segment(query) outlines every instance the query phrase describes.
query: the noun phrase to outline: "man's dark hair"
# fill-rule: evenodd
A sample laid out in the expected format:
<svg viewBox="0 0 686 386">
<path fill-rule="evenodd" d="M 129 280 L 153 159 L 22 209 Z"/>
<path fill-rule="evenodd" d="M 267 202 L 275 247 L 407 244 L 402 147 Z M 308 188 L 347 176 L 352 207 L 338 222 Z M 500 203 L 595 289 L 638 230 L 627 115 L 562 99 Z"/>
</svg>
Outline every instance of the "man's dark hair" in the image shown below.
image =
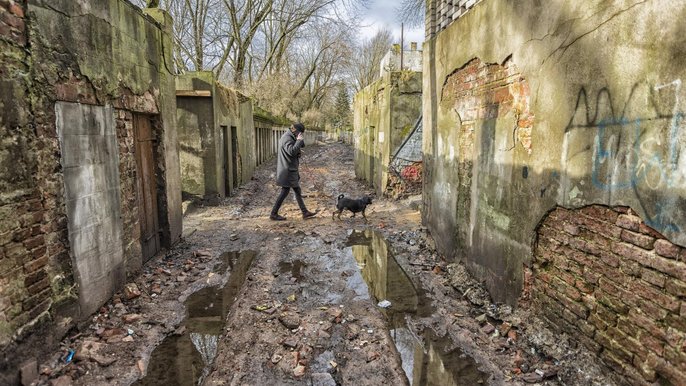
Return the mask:
<svg viewBox="0 0 686 386">
<path fill-rule="evenodd" d="M 305 129 L 305 127 L 302 123 L 298 122 L 293 124 L 293 128 L 297 131 L 301 133 L 304 133 Z"/>
</svg>

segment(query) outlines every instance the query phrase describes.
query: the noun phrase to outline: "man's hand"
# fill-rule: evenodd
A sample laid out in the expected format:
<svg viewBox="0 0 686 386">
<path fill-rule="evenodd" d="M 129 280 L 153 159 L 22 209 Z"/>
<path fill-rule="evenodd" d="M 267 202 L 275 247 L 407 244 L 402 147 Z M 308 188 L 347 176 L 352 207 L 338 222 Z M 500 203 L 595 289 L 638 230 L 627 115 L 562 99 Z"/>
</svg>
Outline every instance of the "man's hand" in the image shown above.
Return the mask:
<svg viewBox="0 0 686 386">
<path fill-rule="evenodd" d="M 303 134 L 299 132 L 296 138 L 296 140 L 304 140 L 304 138 Z"/>
</svg>

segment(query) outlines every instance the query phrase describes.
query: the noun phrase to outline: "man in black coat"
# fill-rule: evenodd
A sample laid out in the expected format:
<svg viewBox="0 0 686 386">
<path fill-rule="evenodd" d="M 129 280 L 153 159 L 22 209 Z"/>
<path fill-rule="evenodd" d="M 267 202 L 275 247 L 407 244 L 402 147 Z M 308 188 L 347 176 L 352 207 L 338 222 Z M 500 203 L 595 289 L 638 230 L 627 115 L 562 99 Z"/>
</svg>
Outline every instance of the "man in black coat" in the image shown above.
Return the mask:
<svg viewBox="0 0 686 386">
<path fill-rule="evenodd" d="M 302 123 L 294 123 L 290 128 L 279 140 L 279 147 L 277 157 L 277 165 L 276 182 L 282 189 L 272 210 L 270 217 L 271 220 L 282 221 L 287 218 L 279 215 L 278 212 L 283 202 L 288 195 L 291 188 L 293 189 L 298 204 L 305 219 L 315 216 L 317 212 L 312 212 L 308 211 L 303 201 L 301 189 L 299 185 L 299 161 L 301 154 L 301 149 L 305 146 L 303 134 L 306 129 Z"/>
</svg>

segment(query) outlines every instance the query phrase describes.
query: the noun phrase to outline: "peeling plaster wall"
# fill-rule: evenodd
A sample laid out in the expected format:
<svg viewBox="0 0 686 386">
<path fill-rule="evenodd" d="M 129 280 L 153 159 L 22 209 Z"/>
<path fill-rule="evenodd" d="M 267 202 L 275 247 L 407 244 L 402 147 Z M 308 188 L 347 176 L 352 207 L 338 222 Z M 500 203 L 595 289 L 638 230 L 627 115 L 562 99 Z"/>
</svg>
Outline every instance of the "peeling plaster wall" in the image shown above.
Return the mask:
<svg viewBox="0 0 686 386">
<path fill-rule="evenodd" d="M 686 74 L 686 10 L 679 2 L 663 0 L 649 1 L 606 1 L 572 2 L 558 0 L 546 1 L 481 1 L 424 45 L 424 153 L 425 161 L 423 218 L 436 239 L 441 254 L 465 261 L 470 271 L 483 281 L 496 301 L 516 304 L 522 293 L 524 269 L 530 266 L 538 227 L 549 211 L 558 206 L 571 209 L 594 205 L 631 207 L 646 224 L 674 244 L 686 245 L 686 188 L 684 176 L 686 171 L 683 80 Z M 498 65 L 512 71 L 521 87 L 508 86 L 510 96 L 523 96 L 530 115 L 522 117 L 523 110 L 498 98 L 498 90 L 460 93 L 455 84 L 462 74 L 485 80 L 485 88 L 494 85 Z M 474 98 L 484 114 L 469 116 L 468 102 Z M 682 326 L 673 328 L 682 340 L 685 332 Z M 479 63 L 474 74 L 467 74 L 476 59 Z M 676 262 L 680 269 L 686 269 L 682 262 Z M 683 293 L 676 300 L 684 303 Z M 465 77 L 462 84 L 474 81 Z"/>
<path fill-rule="evenodd" d="M 254 128 L 253 124 L 246 125 L 245 114 L 249 118 L 253 118 L 252 101 L 238 92 L 224 87 L 217 83 L 212 72 L 191 72 L 177 77 L 177 88 L 178 92 L 191 91 L 209 91 L 211 96 L 200 97 L 196 96 L 177 96 L 177 114 L 181 163 L 183 192 L 191 196 L 195 195 L 210 202 L 217 202 L 217 198 L 222 198 L 230 194 L 234 183 L 232 169 L 237 168 L 238 185 L 245 183 L 243 173 L 254 170 L 254 165 L 243 165 L 244 160 L 255 159 L 254 150 L 247 141 L 252 137 Z M 231 132 L 232 127 L 236 128 L 238 146 L 237 165 L 233 165 L 233 158 Z M 225 169 L 223 164 L 225 153 L 229 159 Z M 223 127 L 228 135 L 225 141 Z"/>
<path fill-rule="evenodd" d="M 136 116 L 149 118 L 155 140 L 154 155 L 161 244 L 168 247 L 179 240 L 181 232 L 181 200 L 175 113 L 174 75 L 171 69 L 171 19 L 161 10 L 149 10 L 147 15 L 125 0 L 112 0 L 93 2 L 59 0 L 9 1 L 0 2 L 0 61 L 2 74 L 0 100 L 0 184 L 2 191 L 0 211 L 19 215 L 4 216 L 0 226 L 1 267 L 0 278 L 0 345 L 3 361 L 0 367 L 0 384 L 16 384 L 17 359 L 41 355 L 77 321 L 86 317 L 141 268 L 141 230 L 137 167 L 135 155 L 134 121 Z M 104 197 L 108 214 L 95 208 L 70 202 L 86 186 Z M 93 259 L 80 247 L 79 230 L 91 223 L 98 224 L 89 238 L 107 250 Z M 92 179 L 79 175 L 70 176 L 71 170 L 84 170 L 101 162 L 108 172 Z M 88 136 L 69 136 L 70 132 L 79 128 L 94 129 Z M 15 177 L 6 178 L 10 163 L 17 172 Z M 63 115 L 74 106 L 83 113 Z M 88 289 L 94 284 L 107 282 L 96 291 Z M 3 279 L 8 273 L 14 277 L 11 284 Z M 107 135 L 96 134 L 107 126 Z M 58 123 L 59 116 L 70 118 Z"/>
<path fill-rule="evenodd" d="M 356 176 L 369 182 L 375 189 L 378 195 L 387 193 L 389 178 L 389 166 L 392 156 L 411 132 L 416 121 L 421 114 L 422 89 L 421 84 L 421 73 L 406 71 L 387 73 L 384 77 L 357 93 L 353 100 L 353 119 L 354 155 Z"/>
</svg>

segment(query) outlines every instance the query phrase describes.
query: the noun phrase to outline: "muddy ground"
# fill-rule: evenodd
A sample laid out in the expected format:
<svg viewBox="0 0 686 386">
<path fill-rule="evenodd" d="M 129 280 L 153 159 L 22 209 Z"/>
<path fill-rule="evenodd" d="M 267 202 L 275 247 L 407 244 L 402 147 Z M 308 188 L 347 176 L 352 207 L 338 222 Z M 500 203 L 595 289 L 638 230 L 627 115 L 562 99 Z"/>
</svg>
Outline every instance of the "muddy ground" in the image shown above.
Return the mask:
<svg viewBox="0 0 686 386">
<path fill-rule="evenodd" d="M 184 218 L 184 239 L 178 246 L 149 260 L 140 276 L 64 340 L 60 350 L 42 364 L 40 377 L 34 384 L 75 385 L 322 385 L 499 385 L 503 384 L 588 385 L 617 384 L 590 354 L 570 343 L 564 335 L 555 335 L 522 307 L 514 311 L 508 306 L 492 304 L 482 287 L 471 278 L 460 264 L 450 264 L 435 253 L 433 239 L 421 225 L 417 197 L 393 202 L 376 196 L 367 212 L 368 220 L 345 213 L 342 220 L 332 220 L 335 199 L 340 193 L 357 197 L 373 192 L 354 176 L 352 148 L 343 144 L 329 143 L 305 148 L 301 166 L 301 183 L 308 209 L 320 211 L 314 219 L 303 220 L 291 195 L 280 212 L 289 219 L 283 222 L 270 221 L 268 216 L 279 189 L 274 183 L 275 161 L 267 162 L 256 171 L 255 177 L 217 207 L 194 207 Z"/>
</svg>

